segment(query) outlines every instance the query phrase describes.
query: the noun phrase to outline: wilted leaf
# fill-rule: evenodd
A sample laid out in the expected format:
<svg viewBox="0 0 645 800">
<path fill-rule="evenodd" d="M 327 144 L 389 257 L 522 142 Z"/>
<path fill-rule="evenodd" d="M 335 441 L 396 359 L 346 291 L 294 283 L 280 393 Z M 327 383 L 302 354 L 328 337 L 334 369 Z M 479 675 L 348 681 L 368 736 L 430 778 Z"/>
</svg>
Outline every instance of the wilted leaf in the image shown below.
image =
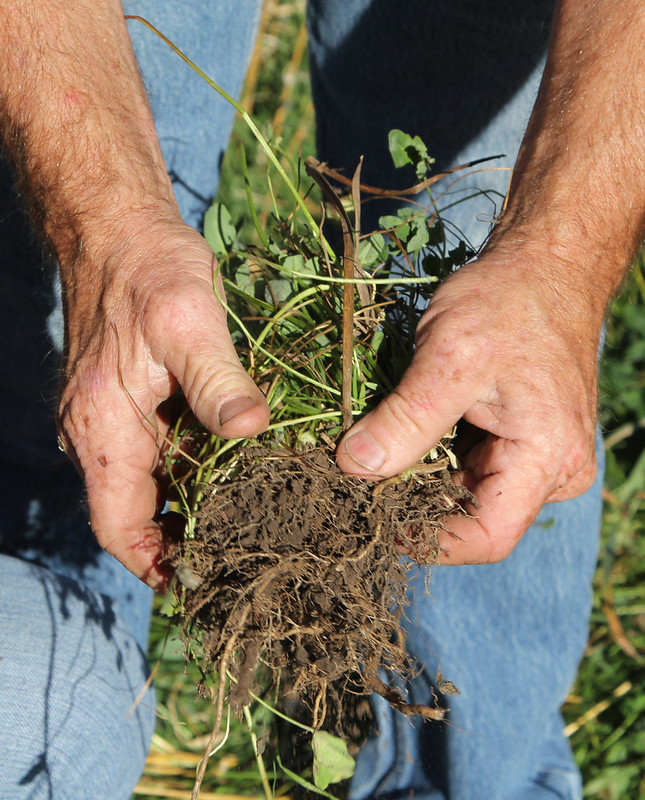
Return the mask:
<svg viewBox="0 0 645 800">
<path fill-rule="evenodd" d="M 444 695 L 450 695 L 459 694 L 459 691 L 453 682 L 445 679 L 444 678 L 440 670 L 438 670 L 436 676 L 436 682 L 438 690 Z"/>
</svg>

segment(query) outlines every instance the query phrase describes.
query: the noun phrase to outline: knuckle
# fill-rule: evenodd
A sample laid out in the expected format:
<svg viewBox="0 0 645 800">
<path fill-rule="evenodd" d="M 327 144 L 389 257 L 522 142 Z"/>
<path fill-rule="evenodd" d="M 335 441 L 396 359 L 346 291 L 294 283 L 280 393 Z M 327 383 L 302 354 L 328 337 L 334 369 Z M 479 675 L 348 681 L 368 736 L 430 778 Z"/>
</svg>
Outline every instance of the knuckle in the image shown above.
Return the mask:
<svg viewBox="0 0 645 800">
<path fill-rule="evenodd" d="M 572 499 L 580 496 L 590 489 L 594 483 L 597 475 L 597 464 L 593 461 L 573 475 L 562 481 L 558 482 L 558 487 L 549 498 L 550 502 L 559 502 Z"/>
<path fill-rule="evenodd" d="M 92 430 L 95 424 L 110 419 L 110 404 L 109 400 L 115 389 L 121 390 L 116 379 L 105 369 L 97 367 L 78 369 L 63 391 L 59 404 L 59 419 L 61 427 L 70 434 L 85 435 Z"/>
<path fill-rule="evenodd" d="M 597 469 L 595 453 L 595 447 L 594 424 L 585 425 L 581 422 L 578 426 L 578 433 L 568 439 L 565 445 L 565 453 L 558 481 L 559 485 L 575 480 L 581 483 L 593 483 Z"/>
<path fill-rule="evenodd" d="M 76 451 L 78 443 L 86 442 L 92 427 L 91 420 L 92 415 L 91 411 L 92 403 L 87 404 L 81 401 L 78 395 L 66 392 L 61 401 L 59 408 L 58 428 L 60 433 L 65 439 Z"/>
<path fill-rule="evenodd" d="M 414 357 L 417 362 L 422 359 L 427 362 L 426 368 L 437 378 L 454 386 L 485 373 L 487 366 L 494 351 L 493 341 L 489 333 L 484 334 L 474 320 L 469 320 L 467 315 L 457 317 L 453 314 L 445 313 L 438 313 L 425 325 L 417 333 L 417 349 Z"/>
<path fill-rule="evenodd" d="M 226 312 L 211 288 L 204 281 L 189 277 L 179 281 L 178 285 L 163 285 L 156 287 L 145 301 L 145 327 L 158 336 L 170 333 L 180 338 L 189 338 L 194 335 L 195 330 L 207 320 L 209 325 L 215 322 L 226 322 Z"/>
<path fill-rule="evenodd" d="M 408 391 L 404 393 L 396 388 L 392 393 L 385 398 L 382 404 L 382 410 L 390 419 L 393 430 L 397 430 L 420 437 L 426 437 L 426 420 L 432 409 L 429 393 L 416 390 Z"/>
</svg>

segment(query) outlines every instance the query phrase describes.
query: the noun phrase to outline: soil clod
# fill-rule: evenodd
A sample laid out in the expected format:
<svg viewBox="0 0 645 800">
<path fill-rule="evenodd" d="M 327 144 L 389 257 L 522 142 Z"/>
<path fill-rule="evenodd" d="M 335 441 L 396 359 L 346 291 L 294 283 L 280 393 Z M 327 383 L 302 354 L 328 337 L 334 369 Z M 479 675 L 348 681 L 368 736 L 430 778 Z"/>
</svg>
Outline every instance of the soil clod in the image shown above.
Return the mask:
<svg viewBox="0 0 645 800">
<path fill-rule="evenodd" d="M 445 464 L 424 464 L 402 476 L 375 484 L 339 472 L 329 448 L 298 453 L 259 446 L 244 447 L 234 477 L 215 485 L 198 513 L 195 538 L 185 542 L 173 563 L 189 568 L 196 577 L 185 593 L 184 635 L 200 642 L 204 671 L 219 666 L 226 653 L 233 678 L 229 700 L 238 709 L 249 703 L 257 666 L 261 663 L 288 676 L 289 689 L 312 710 L 314 727 L 322 725 L 330 686 L 336 695 L 380 693 L 401 711 L 439 719 L 436 709 L 408 705 L 403 697 L 382 683 L 376 672 L 382 668 L 407 678 L 418 669 L 406 653 L 400 619 L 406 604 L 406 573 L 413 564 L 400 558 L 403 551 L 422 564 L 435 564 L 440 550 L 438 535 L 448 514 L 462 513 L 466 496 L 463 487 L 453 485 Z"/>
</svg>

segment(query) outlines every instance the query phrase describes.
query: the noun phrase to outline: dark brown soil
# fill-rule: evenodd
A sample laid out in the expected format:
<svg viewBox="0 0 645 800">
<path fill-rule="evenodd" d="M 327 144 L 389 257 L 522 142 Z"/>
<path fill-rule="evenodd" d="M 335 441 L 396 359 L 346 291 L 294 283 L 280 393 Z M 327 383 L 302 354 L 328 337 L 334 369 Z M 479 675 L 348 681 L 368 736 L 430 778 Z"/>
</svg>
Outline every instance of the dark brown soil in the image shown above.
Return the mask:
<svg viewBox="0 0 645 800">
<path fill-rule="evenodd" d="M 222 658 L 235 679 L 228 698 L 235 708 L 248 704 L 258 663 L 285 674 L 291 692 L 310 707 L 310 723 L 319 728 L 327 713 L 328 699 L 377 691 L 402 711 L 437 718 L 440 710 L 408 705 L 402 696 L 381 682 L 376 672 L 381 666 L 406 677 L 416 669 L 406 654 L 400 622 L 405 604 L 406 565 L 400 557 L 402 551 L 424 564 L 435 563 L 438 553 L 437 533 L 448 513 L 464 513 L 460 502 L 470 498 L 462 487 L 452 484 L 444 463 L 424 464 L 408 474 L 376 484 L 342 474 L 334 464 L 332 452 L 320 449 L 301 454 L 257 446 L 243 450 L 236 477 L 213 487 L 199 513 L 194 540 L 188 541 L 176 560 L 195 588 L 185 591 L 185 635 L 201 643 L 205 670 L 221 666 Z"/>
</svg>

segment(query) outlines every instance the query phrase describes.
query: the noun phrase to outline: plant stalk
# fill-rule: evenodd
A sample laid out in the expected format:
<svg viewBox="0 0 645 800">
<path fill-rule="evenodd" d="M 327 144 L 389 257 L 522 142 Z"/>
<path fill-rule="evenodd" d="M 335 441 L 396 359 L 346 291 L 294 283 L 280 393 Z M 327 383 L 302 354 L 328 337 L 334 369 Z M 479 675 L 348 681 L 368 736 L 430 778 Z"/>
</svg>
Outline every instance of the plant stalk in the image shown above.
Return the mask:
<svg viewBox="0 0 645 800">
<path fill-rule="evenodd" d="M 223 89 L 156 27 L 146 19 L 138 15 L 125 15 L 125 20 L 135 20 L 141 22 L 160 38 L 183 60 L 213 89 L 236 109 L 260 145 L 262 149 L 281 177 L 291 194 L 302 211 L 314 234 L 333 257 L 335 257 L 332 249 L 323 236 L 319 226 L 306 206 L 305 202 L 282 166 L 268 143 L 244 107 Z"/>
</svg>

